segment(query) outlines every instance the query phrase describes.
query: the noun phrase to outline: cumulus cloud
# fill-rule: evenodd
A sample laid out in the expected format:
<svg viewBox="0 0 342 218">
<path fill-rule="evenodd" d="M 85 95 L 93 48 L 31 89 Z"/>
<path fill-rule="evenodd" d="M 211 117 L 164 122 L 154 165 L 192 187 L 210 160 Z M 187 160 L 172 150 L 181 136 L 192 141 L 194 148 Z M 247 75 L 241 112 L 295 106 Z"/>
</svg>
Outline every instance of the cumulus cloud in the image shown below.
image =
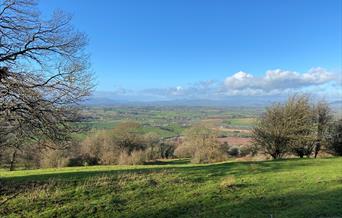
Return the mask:
<svg viewBox="0 0 342 218">
<path fill-rule="evenodd" d="M 130 90 L 118 87 L 111 93 L 116 95 L 114 96 L 131 97 L 135 97 L 139 99 L 157 99 L 161 100 L 176 99 L 214 99 L 218 100 L 230 96 L 284 96 L 298 91 L 333 96 L 337 93 L 342 93 L 342 87 L 341 72 L 335 72 L 333 73 L 319 67 L 317 68 L 313 68 L 303 73 L 293 71 L 277 69 L 273 70 L 267 70 L 264 74 L 257 76 L 254 74 L 241 71 L 235 73 L 221 81 L 211 80 L 200 81 L 188 84 L 180 84 L 172 87 L 158 88 L 152 88 L 141 90 Z"/>
<path fill-rule="evenodd" d="M 229 77 L 224 80 L 224 89 L 231 92 L 245 90 L 251 90 L 255 92 L 258 90 L 262 92 L 274 92 L 292 89 L 296 89 L 305 88 L 312 86 L 316 86 L 325 84 L 333 81 L 334 75 L 326 70 L 322 68 L 314 68 L 305 73 L 299 73 L 294 71 L 280 70 L 282 69 L 271 70 L 267 71 L 263 76 L 256 77 L 251 74 L 241 71 L 236 73 Z"/>
<path fill-rule="evenodd" d="M 318 89 L 323 90 L 332 90 L 331 86 L 336 86 L 338 74 L 330 72 L 322 68 L 313 68 L 303 73 L 293 71 L 277 69 L 266 71 L 262 76 L 256 76 L 250 73 L 240 71 L 226 78 L 222 81 L 217 81 L 211 80 L 201 81 L 183 86 L 178 86 L 165 88 L 151 89 L 144 89 L 141 93 L 150 95 L 167 97 L 198 98 L 218 98 L 228 96 L 264 96 L 286 95 L 292 92 L 300 91 L 313 92 Z"/>
</svg>

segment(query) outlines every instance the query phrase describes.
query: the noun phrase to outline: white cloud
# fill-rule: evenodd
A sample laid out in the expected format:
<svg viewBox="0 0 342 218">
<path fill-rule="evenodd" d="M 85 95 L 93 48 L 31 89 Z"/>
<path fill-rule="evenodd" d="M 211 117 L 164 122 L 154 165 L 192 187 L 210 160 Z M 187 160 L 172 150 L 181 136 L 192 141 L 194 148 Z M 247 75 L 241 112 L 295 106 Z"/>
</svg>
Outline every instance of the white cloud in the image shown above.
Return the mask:
<svg viewBox="0 0 342 218">
<path fill-rule="evenodd" d="M 253 80 L 253 75 L 240 71 L 229 77 L 227 77 L 224 81 L 224 85 L 228 88 L 233 90 L 238 89 L 250 88 L 249 87 L 249 86 Z"/>
<path fill-rule="evenodd" d="M 313 68 L 304 73 L 300 73 L 295 71 L 284 70 L 278 69 L 266 71 L 263 75 L 257 76 L 250 73 L 240 71 L 226 78 L 222 81 L 206 80 L 184 85 L 179 85 L 171 87 L 159 88 L 152 88 L 140 90 L 131 90 L 118 87 L 112 92 L 112 95 L 124 97 L 135 97 L 139 99 L 161 99 L 165 100 L 172 99 L 223 99 L 229 96 L 286 96 L 297 91 L 330 96 L 341 96 L 342 90 L 342 81 L 341 72 L 337 72 L 333 73 L 319 67 L 317 68 Z"/>
<path fill-rule="evenodd" d="M 245 72 L 238 72 L 229 77 L 224 80 L 224 90 L 229 93 L 233 93 L 237 91 L 248 90 L 255 92 L 277 92 L 287 90 L 296 90 L 313 86 L 317 86 L 326 84 L 333 81 L 334 75 L 326 70 L 322 68 L 314 68 L 305 73 L 299 73 L 294 71 L 290 71 L 278 69 L 274 70 L 268 70 L 263 76 L 257 77 Z"/>
</svg>

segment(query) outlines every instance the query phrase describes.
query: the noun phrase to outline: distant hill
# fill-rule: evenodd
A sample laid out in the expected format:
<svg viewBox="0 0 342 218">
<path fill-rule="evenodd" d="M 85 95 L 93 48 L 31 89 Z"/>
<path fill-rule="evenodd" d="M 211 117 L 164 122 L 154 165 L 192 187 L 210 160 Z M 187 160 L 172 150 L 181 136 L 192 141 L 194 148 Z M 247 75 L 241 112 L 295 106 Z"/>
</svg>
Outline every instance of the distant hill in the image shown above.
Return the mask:
<svg viewBox="0 0 342 218">
<path fill-rule="evenodd" d="M 334 101 L 330 103 L 331 106 L 335 108 L 341 109 L 342 111 L 342 100 L 338 100 L 340 101 Z"/>
<path fill-rule="evenodd" d="M 158 101 L 148 101 L 148 99 L 144 99 L 145 101 L 140 100 L 124 99 L 116 99 L 108 97 L 102 97 L 92 96 L 82 103 L 82 105 L 91 106 L 198 106 L 221 107 L 230 107 L 228 106 L 237 107 L 245 106 L 250 107 L 264 107 L 274 102 L 279 101 L 283 101 L 284 99 L 275 98 L 271 99 L 260 97 L 230 97 L 220 100 L 198 99 L 181 99 Z"/>
<path fill-rule="evenodd" d="M 183 99 L 161 100 L 154 100 L 147 97 L 134 97 L 130 96 L 126 97 L 122 97 L 118 98 L 107 93 L 105 95 L 97 94 L 90 97 L 82 103 L 82 105 L 89 106 L 187 106 L 222 107 L 263 107 L 268 106 L 275 102 L 284 102 L 287 98 L 283 96 L 230 96 L 223 99 L 218 100 L 204 99 Z M 334 110 L 342 110 L 342 100 L 332 100 L 328 102 Z"/>
</svg>

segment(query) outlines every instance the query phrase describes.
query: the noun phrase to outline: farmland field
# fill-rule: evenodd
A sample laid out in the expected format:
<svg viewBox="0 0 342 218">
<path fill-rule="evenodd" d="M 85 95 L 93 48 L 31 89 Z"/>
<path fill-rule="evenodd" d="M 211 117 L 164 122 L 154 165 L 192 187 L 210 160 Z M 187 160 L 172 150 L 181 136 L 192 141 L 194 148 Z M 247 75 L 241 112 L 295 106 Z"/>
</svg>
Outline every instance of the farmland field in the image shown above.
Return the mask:
<svg viewBox="0 0 342 218">
<path fill-rule="evenodd" d="M 141 133 L 154 132 L 163 137 L 170 137 L 182 135 L 182 132 L 187 128 L 196 123 L 202 122 L 213 126 L 227 136 L 240 136 L 244 137 L 249 135 L 250 130 L 254 125 L 256 121 L 256 117 L 264 110 L 260 108 L 236 107 L 219 108 L 209 107 L 158 107 L 154 106 L 142 107 L 125 107 L 86 107 L 82 109 L 85 117 L 87 117 L 85 124 L 89 129 L 109 129 L 113 128 L 119 123 L 129 120 L 138 122 L 142 125 L 140 131 Z"/>
<path fill-rule="evenodd" d="M 342 158 L 328 158 L 326 159 L 295 159 L 275 161 L 245 162 L 225 162 L 221 163 L 196 165 L 187 163 L 187 160 L 178 160 L 160 161 L 152 165 L 126 166 L 103 166 L 32 170 L 11 172 L 5 171 L 0 171 L 1 178 L 0 217 L 7 217 L 152 217 L 298 217 L 342 217 Z"/>
</svg>

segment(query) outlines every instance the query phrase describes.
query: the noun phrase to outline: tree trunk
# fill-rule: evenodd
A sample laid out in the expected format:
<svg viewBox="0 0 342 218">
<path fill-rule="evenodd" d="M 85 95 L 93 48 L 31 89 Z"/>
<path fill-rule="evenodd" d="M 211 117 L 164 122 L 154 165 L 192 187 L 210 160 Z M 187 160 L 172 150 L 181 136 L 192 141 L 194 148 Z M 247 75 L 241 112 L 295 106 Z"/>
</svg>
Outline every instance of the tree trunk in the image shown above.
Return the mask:
<svg viewBox="0 0 342 218">
<path fill-rule="evenodd" d="M 320 142 L 317 142 L 315 148 L 315 153 L 314 158 L 316 158 L 320 150 L 321 145 Z"/>
<path fill-rule="evenodd" d="M 15 170 L 15 164 L 16 158 L 17 150 L 15 150 L 12 155 L 10 163 L 10 169 L 8 170 L 13 171 Z"/>
</svg>

